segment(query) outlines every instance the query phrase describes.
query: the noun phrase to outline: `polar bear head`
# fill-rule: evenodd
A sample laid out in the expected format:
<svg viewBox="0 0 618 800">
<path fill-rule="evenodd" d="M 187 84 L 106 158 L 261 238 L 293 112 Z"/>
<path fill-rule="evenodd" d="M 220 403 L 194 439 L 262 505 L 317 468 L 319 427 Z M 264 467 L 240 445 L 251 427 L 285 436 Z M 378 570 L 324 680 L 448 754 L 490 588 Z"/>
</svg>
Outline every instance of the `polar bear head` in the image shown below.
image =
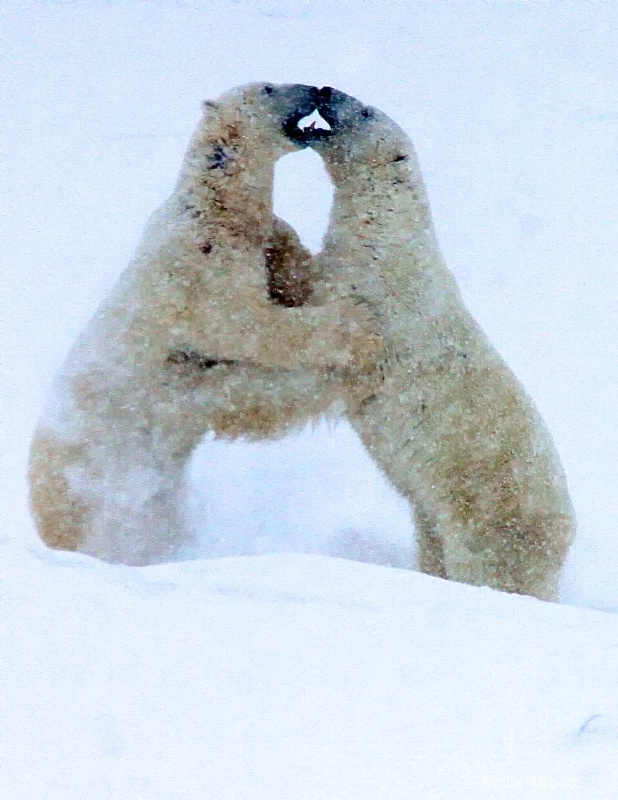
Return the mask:
<svg viewBox="0 0 618 800">
<path fill-rule="evenodd" d="M 191 184 L 198 179 L 205 185 L 212 187 L 238 179 L 247 188 L 253 184 L 257 187 L 265 179 L 271 180 L 274 163 L 285 154 L 305 147 L 320 135 L 325 136 L 328 132 L 309 134 L 298 128 L 298 122 L 316 110 L 319 98 L 318 87 L 295 84 L 252 83 L 230 90 L 215 100 L 203 102 L 203 116 L 191 141 L 180 178 L 179 186 Z"/>
<path fill-rule="evenodd" d="M 355 98 L 331 87 L 324 87 L 318 91 L 318 111 L 332 128 L 327 134 L 316 136 L 312 130 L 305 131 L 304 140 L 320 153 L 336 183 L 360 169 L 377 170 L 383 165 L 399 164 L 405 169 L 411 167 L 415 172 L 416 160 L 411 142 L 403 130 L 385 114 L 378 109 L 364 104 Z"/>
<path fill-rule="evenodd" d="M 311 139 L 298 126 L 298 122 L 317 108 L 319 96 L 317 87 L 298 84 L 286 84 L 280 85 L 260 82 L 246 85 L 232 89 L 213 101 L 207 101 L 203 103 L 204 115 L 199 129 L 214 142 L 214 149 L 211 155 L 212 169 L 222 168 L 233 153 L 228 151 L 242 149 L 248 152 L 275 157 L 306 147 Z"/>
</svg>

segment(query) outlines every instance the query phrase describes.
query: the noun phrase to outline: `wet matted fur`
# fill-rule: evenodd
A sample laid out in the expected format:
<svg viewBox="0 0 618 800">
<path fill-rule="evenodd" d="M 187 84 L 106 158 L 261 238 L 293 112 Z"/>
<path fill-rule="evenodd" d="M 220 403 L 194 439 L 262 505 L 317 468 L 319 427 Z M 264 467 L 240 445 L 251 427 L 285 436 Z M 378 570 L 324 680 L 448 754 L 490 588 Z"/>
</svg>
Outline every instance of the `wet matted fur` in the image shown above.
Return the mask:
<svg viewBox="0 0 618 800">
<path fill-rule="evenodd" d="M 315 144 L 336 187 L 329 229 L 316 268 L 321 277 L 311 301 L 319 303 L 356 293 L 369 301 L 378 318 L 386 355 L 380 363 L 381 378 L 360 402 L 349 396 L 347 417 L 379 466 L 394 486 L 415 505 L 421 570 L 440 577 L 548 599 L 556 596 L 560 568 L 575 534 L 575 521 L 563 470 L 549 433 L 533 403 L 469 313 L 438 248 L 423 180 L 410 139 L 387 115 L 335 90 L 321 89 L 320 111 L 332 126 L 334 135 Z"/>
<path fill-rule="evenodd" d="M 373 363 L 380 346 L 371 315 L 361 304 L 336 298 L 321 307 L 305 305 L 313 262 L 290 228 L 275 218 L 272 211 L 274 164 L 279 157 L 301 145 L 293 140 L 296 121 L 316 108 L 315 87 L 295 85 L 250 84 L 204 105 L 204 115 L 190 144 L 174 194 L 152 217 L 133 261 L 73 347 L 54 384 L 33 438 L 29 471 L 31 504 L 41 538 L 52 547 L 83 552 L 111 561 L 142 565 L 168 559 L 189 539 L 184 520 L 184 472 L 194 448 L 209 430 L 223 436 L 274 437 L 328 410 L 340 395 L 337 376 L 350 367 Z"/>
</svg>

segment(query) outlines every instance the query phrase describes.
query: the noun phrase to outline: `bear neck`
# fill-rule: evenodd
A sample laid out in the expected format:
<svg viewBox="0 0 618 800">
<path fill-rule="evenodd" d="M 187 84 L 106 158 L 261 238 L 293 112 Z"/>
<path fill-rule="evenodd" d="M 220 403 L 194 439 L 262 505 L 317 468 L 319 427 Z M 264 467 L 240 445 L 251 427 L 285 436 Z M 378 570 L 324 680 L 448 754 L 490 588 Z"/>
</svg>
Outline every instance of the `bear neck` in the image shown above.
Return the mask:
<svg viewBox="0 0 618 800">
<path fill-rule="evenodd" d="M 188 150 L 176 190 L 184 207 L 192 217 L 223 226 L 236 236 L 245 236 L 253 242 L 261 242 L 272 236 L 273 219 L 274 164 L 281 154 L 267 141 L 254 142 L 235 128 L 235 137 L 219 130 L 198 130 Z"/>
<path fill-rule="evenodd" d="M 428 199 L 424 182 L 414 150 L 408 139 L 402 135 L 381 141 L 370 157 L 358 157 L 345 151 L 349 148 L 333 149 L 325 158 L 326 166 L 335 187 L 335 203 L 344 211 L 364 221 L 370 226 L 373 219 L 378 219 L 384 225 L 400 226 L 401 220 L 397 218 L 404 214 L 406 221 L 406 231 L 412 227 L 418 235 L 432 224 Z"/>
<path fill-rule="evenodd" d="M 408 245 L 412 241 L 423 241 L 435 244 L 431 212 L 423 179 L 413 149 L 403 153 L 401 146 L 382 157 L 359 160 L 351 159 L 342 163 L 335 159 L 326 165 L 335 187 L 329 230 L 341 243 L 343 239 L 361 251 L 373 248 L 382 249 L 387 241 L 391 248 L 400 243 Z"/>
<path fill-rule="evenodd" d="M 381 160 L 371 162 L 350 160 L 343 164 L 331 163 L 327 167 L 335 185 L 330 225 L 325 239 L 324 256 L 337 274 L 329 276 L 346 294 L 351 289 L 371 302 L 382 320 L 386 338 L 399 349 L 406 349 L 414 338 L 423 339 L 434 326 L 427 326 L 427 318 L 449 319 L 463 313 L 459 290 L 441 255 L 435 236 L 426 190 L 414 152 L 409 150 Z"/>
</svg>

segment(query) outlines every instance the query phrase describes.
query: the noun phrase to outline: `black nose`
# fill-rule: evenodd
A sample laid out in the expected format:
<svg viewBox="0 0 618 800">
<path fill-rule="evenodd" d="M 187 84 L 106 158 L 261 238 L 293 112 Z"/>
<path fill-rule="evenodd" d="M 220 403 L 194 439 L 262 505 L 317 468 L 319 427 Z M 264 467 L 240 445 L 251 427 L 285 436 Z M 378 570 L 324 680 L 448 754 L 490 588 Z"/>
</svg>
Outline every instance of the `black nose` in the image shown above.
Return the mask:
<svg viewBox="0 0 618 800">
<path fill-rule="evenodd" d="M 331 99 L 333 91 L 333 87 L 325 86 L 317 91 L 318 96 L 321 101 L 328 103 Z"/>
</svg>

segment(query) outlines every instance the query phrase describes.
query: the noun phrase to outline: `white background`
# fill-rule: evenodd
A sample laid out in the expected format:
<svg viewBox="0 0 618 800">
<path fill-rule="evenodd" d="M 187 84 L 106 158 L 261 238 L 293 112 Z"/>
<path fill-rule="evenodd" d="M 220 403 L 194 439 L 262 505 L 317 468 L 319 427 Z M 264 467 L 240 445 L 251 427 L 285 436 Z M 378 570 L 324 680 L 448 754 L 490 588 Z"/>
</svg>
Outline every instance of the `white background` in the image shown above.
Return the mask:
<svg viewBox="0 0 618 800">
<path fill-rule="evenodd" d="M 618 330 L 618 5 L 613 2 L 397 2 L 270 0 L 8 2 L 4 2 L 2 291 L 3 545 L 6 554 L 10 669 L 8 800 L 130 798 L 439 798 L 618 797 L 612 769 L 618 732 L 615 617 L 458 587 L 410 573 L 291 555 L 177 565 L 130 573 L 75 556 L 49 554 L 38 544 L 27 509 L 25 471 L 29 440 L 48 385 L 74 339 L 131 257 L 146 218 L 171 190 L 202 100 L 252 80 L 333 85 L 383 109 L 409 132 L 419 152 L 442 248 L 470 309 L 538 404 L 562 456 L 580 528 L 563 576 L 564 602 L 616 612 L 618 608 L 618 365 L 616 341 Z M 259 447 L 208 442 L 197 453 L 193 470 L 193 501 L 205 552 L 260 553 L 290 551 L 352 555 L 368 561 L 408 563 L 412 538 L 407 508 L 382 480 L 345 423 Z M 274 602 L 248 653 L 257 659 L 273 634 L 284 644 L 245 676 L 234 677 L 245 622 L 258 601 L 217 599 L 217 636 L 201 615 L 202 571 L 220 570 L 227 581 L 246 580 L 257 598 L 293 575 L 291 597 L 310 598 L 322 570 L 340 587 L 345 608 L 353 608 L 376 585 L 398 596 L 386 627 L 392 638 L 369 638 L 366 674 L 353 639 L 373 624 L 370 610 L 341 624 L 325 610 L 319 622 L 326 632 L 298 663 L 324 657 L 277 706 L 270 740 L 253 718 L 272 693 L 281 694 L 290 646 L 312 621 L 296 618 L 288 596 Z M 318 160 L 304 153 L 281 164 L 276 206 L 315 251 L 325 226 L 330 192 Z M 178 692 L 152 706 L 141 693 L 147 681 L 179 681 L 182 708 L 200 708 L 200 696 L 189 691 L 214 669 L 199 642 L 205 637 L 225 677 L 228 702 L 183 734 Z M 406 722 L 396 743 L 392 739 L 399 701 L 383 700 L 393 713 L 380 729 L 382 688 L 363 684 L 379 675 L 390 685 L 399 660 L 412 665 L 397 685 L 408 696 L 401 719 L 433 719 L 431 731 Z M 332 728 L 331 769 L 283 722 L 303 707 L 303 692 L 318 703 L 316 746 Z M 204 772 L 213 721 L 230 770 Z M 273 773 L 260 741 L 285 750 L 286 763 Z M 561 751 L 583 725 L 581 757 Z M 484 699 L 477 685 L 479 667 L 494 676 Z M 250 743 L 254 761 L 231 756 L 240 740 Z M 143 671 L 126 668 L 133 649 L 144 654 Z M 336 731 L 349 737 L 357 724 L 364 743 L 348 747 Z M 396 661 L 371 662 L 392 640 Z M 153 585 L 177 587 L 162 607 Z M 494 636 L 495 619 L 509 620 L 505 642 Z M 276 688 L 265 689 L 266 662 L 274 669 Z M 443 742 L 457 765 L 444 770 Z M 147 631 L 160 627 L 162 635 L 146 645 Z M 506 725 L 495 705 L 518 718 Z M 535 716 L 545 701 L 547 729 Z M 83 684 L 94 664 L 99 683 Z M 417 769 L 416 790 L 404 782 Z M 373 729 L 376 748 L 363 751 Z"/>
</svg>

